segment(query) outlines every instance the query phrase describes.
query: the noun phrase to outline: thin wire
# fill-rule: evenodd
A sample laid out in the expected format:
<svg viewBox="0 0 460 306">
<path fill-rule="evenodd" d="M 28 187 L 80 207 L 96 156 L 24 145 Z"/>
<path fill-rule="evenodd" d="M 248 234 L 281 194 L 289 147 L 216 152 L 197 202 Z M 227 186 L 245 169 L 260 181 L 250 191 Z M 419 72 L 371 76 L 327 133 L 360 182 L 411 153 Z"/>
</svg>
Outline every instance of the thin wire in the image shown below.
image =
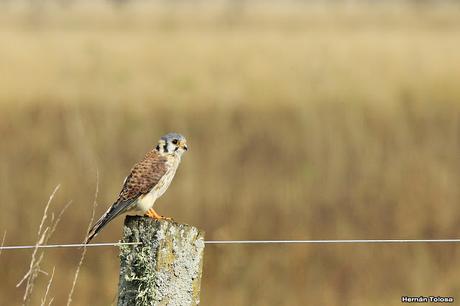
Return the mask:
<svg viewBox="0 0 460 306">
<path fill-rule="evenodd" d="M 143 243 L 141 242 L 135 242 L 123 243 L 119 242 L 117 243 L 104 243 L 82 244 L 84 243 L 78 244 L 63 244 L 41 245 L 29 245 L 7 246 L 2 246 L 1 245 L 0 250 L 5 250 L 24 249 L 45 248 L 62 248 L 83 247 L 96 247 L 113 246 L 134 245 L 138 245 Z"/>
<path fill-rule="evenodd" d="M 460 239 L 351 239 L 347 240 L 212 240 L 204 241 L 205 244 L 405 244 L 428 243 L 460 243 Z M 0 250 L 29 249 L 38 248 L 61 248 L 84 247 L 99 247 L 112 246 L 135 245 L 139 245 L 143 242 L 132 242 L 126 243 L 118 242 L 116 243 L 104 243 L 82 244 L 63 244 L 41 245 L 29 245 L 7 246 L 1 246 Z"/>
<path fill-rule="evenodd" d="M 459 243 L 460 239 L 351 239 L 347 240 L 221 240 L 205 241 L 206 244 L 399 244 L 430 243 Z"/>
</svg>

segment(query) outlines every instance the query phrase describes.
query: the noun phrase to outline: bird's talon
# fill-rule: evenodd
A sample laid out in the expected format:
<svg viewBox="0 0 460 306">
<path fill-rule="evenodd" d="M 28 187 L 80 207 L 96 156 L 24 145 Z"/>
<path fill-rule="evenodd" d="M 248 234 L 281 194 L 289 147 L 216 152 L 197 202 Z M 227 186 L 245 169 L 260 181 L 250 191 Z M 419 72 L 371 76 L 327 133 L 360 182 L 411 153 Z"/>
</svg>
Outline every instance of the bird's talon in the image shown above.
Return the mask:
<svg viewBox="0 0 460 306">
<path fill-rule="evenodd" d="M 150 208 L 145 214 L 145 216 L 147 216 L 153 219 L 158 220 L 162 220 L 173 221 L 173 219 L 171 218 L 159 215 L 153 208 Z"/>
</svg>

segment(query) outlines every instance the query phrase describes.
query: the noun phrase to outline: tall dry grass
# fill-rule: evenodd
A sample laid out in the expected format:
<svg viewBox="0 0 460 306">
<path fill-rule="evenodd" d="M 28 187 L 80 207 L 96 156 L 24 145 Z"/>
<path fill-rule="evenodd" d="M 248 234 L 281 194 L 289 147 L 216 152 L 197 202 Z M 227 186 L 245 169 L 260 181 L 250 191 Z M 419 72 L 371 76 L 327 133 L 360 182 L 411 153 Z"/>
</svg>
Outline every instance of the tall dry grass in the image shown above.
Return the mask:
<svg viewBox="0 0 460 306">
<path fill-rule="evenodd" d="M 112 202 L 132 164 L 143 156 L 163 133 L 174 130 L 186 134 L 191 149 L 185 156 L 174 183 L 156 206 L 161 214 L 204 228 L 209 239 L 448 238 L 459 236 L 460 130 L 460 14 L 458 6 L 389 5 L 385 6 L 316 4 L 225 6 L 201 2 L 197 5 L 111 6 L 83 4 L 63 8 L 58 5 L 32 10 L 11 4 L 0 11 L 0 186 L 1 203 L 0 230 L 8 230 L 7 244 L 32 244 L 42 212 L 41 202 L 58 182 L 62 187 L 54 203 L 75 202 L 63 216 L 51 242 L 80 242 L 85 233 L 92 208 L 96 169 L 100 172 L 99 214 Z M 381 246 L 207 246 L 202 291 L 202 305 L 391 305 L 399 303 L 401 295 L 456 295 L 460 289 L 458 245 Z M 108 305 L 116 295 L 118 276 L 117 249 L 100 248 L 88 250 L 72 297 L 73 305 Z M 46 250 L 42 269 L 55 272 L 49 294 L 55 306 L 66 303 L 81 253 L 77 250 Z M 14 286 L 27 269 L 31 253 L 6 251 L 1 254 L 0 305 L 19 304 L 24 291 Z M 120 239 L 122 218 L 115 221 L 97 238 L 102 242 Z M 49 278 L 38 278 L 31 305 L 41 303 Z"/>
</svg>

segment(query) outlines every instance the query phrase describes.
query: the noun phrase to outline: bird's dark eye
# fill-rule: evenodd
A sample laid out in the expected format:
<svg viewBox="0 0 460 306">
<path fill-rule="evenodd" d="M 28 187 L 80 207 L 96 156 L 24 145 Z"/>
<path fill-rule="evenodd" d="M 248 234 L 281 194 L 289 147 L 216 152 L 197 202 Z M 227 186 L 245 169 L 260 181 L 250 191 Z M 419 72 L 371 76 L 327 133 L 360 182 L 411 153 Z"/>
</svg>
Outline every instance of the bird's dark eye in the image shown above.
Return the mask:
<svg viewBox="0 0 460 306">
<path fill-rule="evenodd" d="M 171 142 L 176 145 L 177 145 L 178 141 L 179 140 L 175 139 Z"/>
</svg>

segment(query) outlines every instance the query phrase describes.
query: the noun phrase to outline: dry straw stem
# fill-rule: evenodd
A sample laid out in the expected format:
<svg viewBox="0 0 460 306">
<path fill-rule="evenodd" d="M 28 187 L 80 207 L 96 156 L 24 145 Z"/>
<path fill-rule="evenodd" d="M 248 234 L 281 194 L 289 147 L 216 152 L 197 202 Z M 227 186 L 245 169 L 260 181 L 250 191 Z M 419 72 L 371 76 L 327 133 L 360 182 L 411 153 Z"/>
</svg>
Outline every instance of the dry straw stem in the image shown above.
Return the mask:
<svg viewBox="0 0 460 306">
<path fill-rule="evenodd" d="M 43 257 L 43 253 L 37 258 L 38 247 L 36 247 L 33 252 L 32 255 L 28 272 L 24 276 L 20 282 L 15 286 L 18 287 L 26 280 L 27 280 L 25 292 L 23 298 L 23 304 L 26 304 L 33 290 L 33 284 L 38 274 L 39 270 L 39 266 L 41 261 Z M 38 234 L 38 239 L 36 245 L 37 246 L 44 243 L 48 229 L 42 230 L 45 222 L 47 218 L 47 212 L 51 202 L 53 199 L 56 193 L 59 189 L 61 185 L 57 185 L 52 193 L 49 198 L 44 210 L 43 215 L 38 231 L 37 236 Z"/>
<path fill-rule="evenodd" d="M 26 282 L 26 287 L 23 298 L 23 305 L 29 304 L 30 300 L 33 290 L 35 281 L 37 277 L 40 272 L 48 274 L 40 269 L 40 265 L 43 259 L 44 255 L 44 251 L 38 254 L 39 245 L 46 244 L 55 230 L 62 216 L 66 209 L 70 206 L 71 202 L 67 203 L 64 207 L 59 213 L 57 218 L 54 217 L 54 213 L 52 213 L 49 224 L 45 225 L 48 218 L 48 211 L 51 203 L 55 195 L 59 189 L 61 185 L 57 185 L 50 196 L 44 210 L 42 220 L 41 220 L 37 234 L 38 238 L 33 251 L 30 262 L 29 269 L 24 276 L 18 283 L 16 286 L 17 288 L 25 282 Z M 46 292 L 45 298 L 47 294 Z"/>
<path fill-rule="evenodd" d="M 4 246 L 5 238 L 6 240 L 6 235 L 7 231 L 5 229 L 1 244 L 0 245 L 2 247 Z M 0 256 L 2 252 L 2 251 L 1 247 L 0 250 Z"/>
<path fill-rule="evenodd" d="M 87 247 L 85 246 L 84 245 L 83 249 L 77 268 L 75 272 L 73 281 L 72 285 L 67 301 L 67 306 L 71 304 L 72 300 L 72 296 L 75 288 L 79 273 L 80 269 L 82 265 L 87 251 Z M 100 172 L 96 171 L 96 187 L 94 197 L 92 213 L 85 235 L 86 238 L 86 233 L 88 233 L 94 220 L 95 213 L 97 205 L 97 198 L 99 190 L 99 173 Z"/>
<path fill-rule="evenodd" d="M 44 297 L 42 299 L 41 306 L 44 306 L 46 302 L 49 291 L 50 288 L 53 280 L 55 269 L 55 267 L 54 266 L 49 280 L 46 289 Z M 52 303 L 53 299 L 52 297 L 48 305 L 50 305 Z"/>
</svg>

